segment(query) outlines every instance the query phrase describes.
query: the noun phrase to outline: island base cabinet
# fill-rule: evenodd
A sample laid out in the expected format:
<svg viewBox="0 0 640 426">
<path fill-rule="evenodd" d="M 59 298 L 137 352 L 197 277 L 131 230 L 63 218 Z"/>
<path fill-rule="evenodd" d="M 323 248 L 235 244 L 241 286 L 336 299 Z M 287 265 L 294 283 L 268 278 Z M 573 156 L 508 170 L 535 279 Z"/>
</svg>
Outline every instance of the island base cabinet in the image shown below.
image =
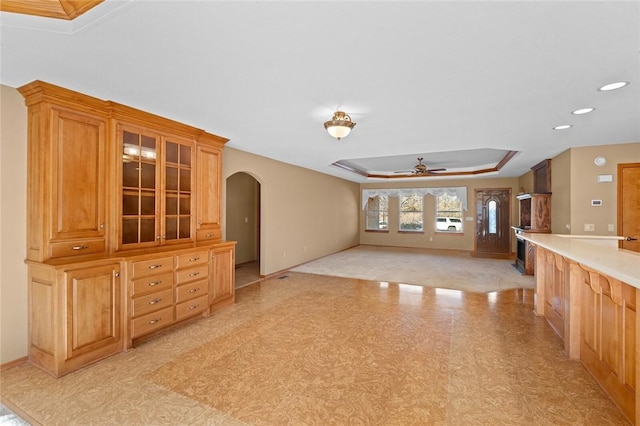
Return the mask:
<svg viewBox="0 0 640 426">
<path fill-rule="evenodd" d="M 30 343 L 29 356 L 32 363 L 56 377 L 63 375 L 96 361 L 119 352 L 123 349 L 123 339 L 121 329 L 123 292 L 121 286 L 119 262 L 76 269 L 63 269 L 40 264 L 29 264 L 29 339 Z"/>
<path fill-rule="evenodd" d="M 581 305 L 582 312 L 580 356 L 582 363 L 614 401 L 631 422 L 637 424 L 635 420 L 636 410 L 635 404 L 636 392 L 636 288 L 593 271 L 585 270 L 583 274 Z"/>
</svg>

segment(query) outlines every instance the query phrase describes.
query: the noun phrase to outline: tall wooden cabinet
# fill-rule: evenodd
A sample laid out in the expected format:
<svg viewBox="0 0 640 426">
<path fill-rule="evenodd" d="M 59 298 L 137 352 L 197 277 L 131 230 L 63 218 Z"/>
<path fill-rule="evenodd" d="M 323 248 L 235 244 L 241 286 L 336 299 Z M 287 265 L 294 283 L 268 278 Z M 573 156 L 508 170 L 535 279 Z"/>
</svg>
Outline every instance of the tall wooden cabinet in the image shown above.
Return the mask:
<svg viewBox="0 0 640 426">
<path fill-rule="evenodd" d="M 139 339 L 188 318 L 209 315 L 212 309 L 234 302 L 234 270 L 235 242 L 222 242 L 220 187 L 222 152 L 226 139 L 180 123 L 109 101 L 105 101 L 39 81 L 19 87 L 28 107 L 28 199 L 27 262 L 29 273 L 29 305 L 30 361 L 57 377 L 130 347 Z"/>
</svg>

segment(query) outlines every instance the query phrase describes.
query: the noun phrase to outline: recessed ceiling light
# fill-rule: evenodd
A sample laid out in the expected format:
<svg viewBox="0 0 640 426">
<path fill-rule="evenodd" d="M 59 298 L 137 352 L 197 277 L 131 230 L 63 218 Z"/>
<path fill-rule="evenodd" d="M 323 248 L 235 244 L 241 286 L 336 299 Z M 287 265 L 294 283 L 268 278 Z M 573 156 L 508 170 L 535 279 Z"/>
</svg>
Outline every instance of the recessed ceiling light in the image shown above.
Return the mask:
<svg viewBox="0 0 640 426">
<path fill-rule="evenodd" d="M 619 82 L 611 83 L 603 86 L 598 89 L 600 91 L 609 91 L 619 89 L 631 83 L 625 81 L 621 81 Z"/>
<path fill-rule="evenodd" d="M 595 108 L 581 108 L 583 109 L 579 109 L 572 112 L 572 114 L 577 115 L 586 114 L 591 112 L 595 110 Z"/>
<path fill-rule="evenodd" d="M 557 130 L 563 130 L 568 129 L 572 127 L 572 125 L 558 125 L 560 126 L 556 126 L 552 129 Z"/>
</svg>

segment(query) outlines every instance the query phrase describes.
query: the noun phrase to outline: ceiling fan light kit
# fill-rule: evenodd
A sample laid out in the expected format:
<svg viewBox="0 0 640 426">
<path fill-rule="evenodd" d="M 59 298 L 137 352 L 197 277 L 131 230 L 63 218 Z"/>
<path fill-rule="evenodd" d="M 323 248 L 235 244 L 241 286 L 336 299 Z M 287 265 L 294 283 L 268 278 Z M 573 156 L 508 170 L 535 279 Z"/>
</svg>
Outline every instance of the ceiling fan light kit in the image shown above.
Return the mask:
<svg viewBox="0 0 640 426">
<path fill-rule="evenodd" d="M 351 117 L 342 111 L 338 111 L 334 113 L 332 120 L 326 121 L 324 124 L 325 129 L 327 130 L 330 135 L 338 140 L 348 135 L 356 124 L 356 123 L 352 121 Z"/>
</svg>

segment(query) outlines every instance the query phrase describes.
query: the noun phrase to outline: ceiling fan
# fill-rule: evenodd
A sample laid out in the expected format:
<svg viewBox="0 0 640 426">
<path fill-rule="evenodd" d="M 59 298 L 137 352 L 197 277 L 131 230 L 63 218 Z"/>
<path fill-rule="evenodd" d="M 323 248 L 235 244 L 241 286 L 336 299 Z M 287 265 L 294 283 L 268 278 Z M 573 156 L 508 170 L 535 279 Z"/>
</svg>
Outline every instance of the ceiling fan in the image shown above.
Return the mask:
<svg viewBox="0 0 640 426">
<path fill-rule="evenodd" d="M 416 175 L 425 175 L 433 173 L 441 172 L 442 171 L 446 171 L 446 168 L 428 169 L 426 165 L 422 163 L 424 157 L 418 157 L 418 164 L 415 165 L 413 170 L 400 171 L 396 171 L 393 173 L 410 173 Z"/>
</svg>

